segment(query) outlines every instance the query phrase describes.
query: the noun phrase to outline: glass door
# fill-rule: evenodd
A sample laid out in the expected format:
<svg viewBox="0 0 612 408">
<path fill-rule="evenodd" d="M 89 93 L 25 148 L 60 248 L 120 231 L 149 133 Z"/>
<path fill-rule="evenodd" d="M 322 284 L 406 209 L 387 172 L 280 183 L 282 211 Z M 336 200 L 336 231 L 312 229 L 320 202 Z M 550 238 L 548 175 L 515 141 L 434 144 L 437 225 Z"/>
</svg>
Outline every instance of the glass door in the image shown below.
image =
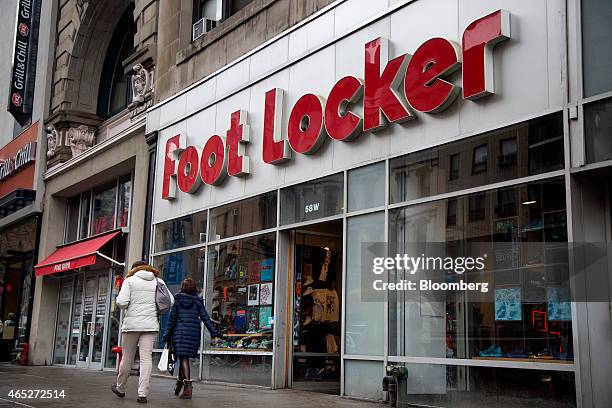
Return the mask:
<svg viewBox="0 0 612 408">
<path fill-rule="evenodd" d="M 82 302 L 82 314 L 80 326 L 80 340 L 78 358 L 76 365 L 81 368 L 102 369 L 105 323 L 107 319 L 107 313 L 109 277 L 107 272 L 102 273 L 90 274 L 85 274 Z"/>
<path fill-rule="evenodd" d="M 342 222 L 332 222 L 308 227 L 295 232 L 295 261 L 293 315 L 292 388 L 334 394 L 340 394 L 341 317 L 342 265 Z"/>
</svg>

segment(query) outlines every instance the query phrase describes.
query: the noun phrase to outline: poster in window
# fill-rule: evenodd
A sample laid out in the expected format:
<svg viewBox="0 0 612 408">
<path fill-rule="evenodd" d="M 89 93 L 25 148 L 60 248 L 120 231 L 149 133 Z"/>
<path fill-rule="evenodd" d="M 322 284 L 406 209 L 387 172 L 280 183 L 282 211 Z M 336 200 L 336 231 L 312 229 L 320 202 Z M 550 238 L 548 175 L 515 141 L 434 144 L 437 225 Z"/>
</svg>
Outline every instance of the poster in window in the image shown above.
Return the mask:
<svg viewBox="0 0 612 408">
<path fill-rule="evenodd" d="M 256 333 L 258 329 L 259 317 L 259 308 L 255 307 L 252 307 L 247 309 L 247 333 L 251 334 L 252 333 Z"/>
<path fill-rule="evenodd" d="M 259 286 L 258 284 L 248 285 L 248 300 L 247 305 L 250 306 L 255 306 L 259 305 Z"/>
<path fill-rule="evenodd" d="M 260 301 L 260 305 L 272 305 L 273 297 L 273 285 L 270 281 L 270 283 L 262 283 L 260 286 L 259 293 Z"/>
<path fill-rule="evenodd" d="M 260 261 L 250 261 L 248 264 L 248 282 L 251 283 L 255 283 L 260 281 L 260 269 L 261 265 Z"/>
<path fill-rule="evenodd" d="M 499 289 L 495 289 L 495 321 L 518 321 L 522 320 L 521 303 L 521 288 L 501 288 Z"/>
<path fill-rule="evenodd" d="M 273 280 L 274 270 L 274 259 L 272 258 L 268 258 L 261 261 L 261 265 L 260 278 L 262 282 L 266 282 L 271 281 Z"/>
<path fill-rule="evenodd" d="M 260 307 L 259 310 L 259 328 L 260 330 L 265 329 L 270 329 L 272 326 L 272 307 L 270 306 L 266 306 L 264 307 Z"/>
<path fill-rule="evenodd" d="M 238 333 L 243 332 L 246 328 L 246 310 L 244 309 L 239 309 L 236 311 L 236 315 L 234 321 L 234 328 Z"/>
<path fill-rule="evenodd" d="M 244 286 L 242 287 L 238 287 L 237 290 L 237 296 L 236 303 L 239 305 L 246 305 L 247 303 L 247 288 L 248 287 Z"/>
<path fill-rule="evenodd" d="M 571 304 L 570 289 L 566 287 L 549 287 L 547 290 L 547 301 L 548 321 L 571 321 Z"/>
<path fill-rule="evenodd" d="M 242 281 L 246 281 L 248 276 L 248 267 L 246 263 L 244 263 L 239 265 L 238 274 L 238 279 Z"/>
</svg>

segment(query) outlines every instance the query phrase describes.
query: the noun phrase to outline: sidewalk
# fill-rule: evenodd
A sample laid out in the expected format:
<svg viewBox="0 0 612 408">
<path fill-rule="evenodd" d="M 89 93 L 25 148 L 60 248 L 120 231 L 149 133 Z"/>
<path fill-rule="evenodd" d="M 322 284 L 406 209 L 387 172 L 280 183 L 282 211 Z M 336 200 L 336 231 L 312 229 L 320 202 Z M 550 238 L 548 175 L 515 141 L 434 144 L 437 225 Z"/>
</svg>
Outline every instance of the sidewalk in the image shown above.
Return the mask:
<svg viewBox="0 0 612 408">
<path fill-rule="evenodd" d="M 173 395 L 172 390 L 174 382 L 165 378 L 155 377 L 151 378 L 151 393 L 148 405 L 136 403 L 137 377 L 130 377 L 127 394 L 124 399 L 117 398 L 110 392 L 110 386 L 116 378 L 112 372 L 93 371 L 71 368 L 49 367 L 28 367 L 5 365 L 0 365 L 0 407 L 24 408 L 63 407 L 78 408 L 141 407 L 161 407 L 165 408 L 184 407 L 198 407 L 231 408 L 235 407 L 252 408 L 291 407 L 300 408 L 334 407 L 347 408 L 372 408 L 382 406 L 378 404 L 357 401 L 324 394 L 286 390 L 274 390 L 256 389 L 204 384 L 194 381 L 194 395 L 192 400 L 180 400 Z M 64 390 L 66 396 L 62 399 L 11 399 L 8 395 L 10 390 Z"/>
</svg>

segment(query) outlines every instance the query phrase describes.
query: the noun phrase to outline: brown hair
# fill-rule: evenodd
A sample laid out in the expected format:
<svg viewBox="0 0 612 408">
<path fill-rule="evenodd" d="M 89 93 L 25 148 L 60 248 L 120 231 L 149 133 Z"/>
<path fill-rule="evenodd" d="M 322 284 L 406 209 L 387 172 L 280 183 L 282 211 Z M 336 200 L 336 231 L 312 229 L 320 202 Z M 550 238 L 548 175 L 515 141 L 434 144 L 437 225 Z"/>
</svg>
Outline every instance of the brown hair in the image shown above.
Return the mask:
<svg viewBox="0 0 612 408">
<path fill-rule="evenodd" d="M 160 274 L 158 270 L 150 265 L 143 261 L 138 261 L 133 264 L 132 263 L 132 267 L 128 272 L 127 277 L 129 277 L 133 276 L 136 272 L 141 271 L 149 271 L 153 273 L 158 278 Z"/>
<path fill-rule="evenodd" d="M 181 292 L 189 294 L 193 294 L 197 293 L 197 286 L 195 282 L 191 277 L 187 277 L 182 281 L 181 286 Z"/>
</svg>

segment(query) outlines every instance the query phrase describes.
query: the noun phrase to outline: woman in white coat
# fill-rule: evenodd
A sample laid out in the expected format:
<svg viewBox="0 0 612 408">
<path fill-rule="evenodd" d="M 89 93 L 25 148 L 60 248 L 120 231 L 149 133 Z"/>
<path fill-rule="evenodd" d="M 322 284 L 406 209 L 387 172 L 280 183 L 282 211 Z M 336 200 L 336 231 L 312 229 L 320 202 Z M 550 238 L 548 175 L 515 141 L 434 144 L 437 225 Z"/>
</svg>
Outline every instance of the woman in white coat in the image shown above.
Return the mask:
<svg viewBox="0 0 612 408">
<path fill-rule="evenodd" d="M 140 371 L 137 402 L 146 403 L 149 390 L 149 384 L 152 367 L 152 349 L 159 330 L 159 323 L 155 299 L 157 283 L 165 284 L 159 277 L 159 271 L 143 261 L 137 261 L 132 266 L 126 278 L 116 299 L 117 306 L 124 310 L 122 326 L 122 340 L 123 354 L 116 383 L 111 388 L 114 394 L 121 398 L 125 396 L 126 385 L 134 358 L 137 346 L 139 347 Z"/>
</svg>

